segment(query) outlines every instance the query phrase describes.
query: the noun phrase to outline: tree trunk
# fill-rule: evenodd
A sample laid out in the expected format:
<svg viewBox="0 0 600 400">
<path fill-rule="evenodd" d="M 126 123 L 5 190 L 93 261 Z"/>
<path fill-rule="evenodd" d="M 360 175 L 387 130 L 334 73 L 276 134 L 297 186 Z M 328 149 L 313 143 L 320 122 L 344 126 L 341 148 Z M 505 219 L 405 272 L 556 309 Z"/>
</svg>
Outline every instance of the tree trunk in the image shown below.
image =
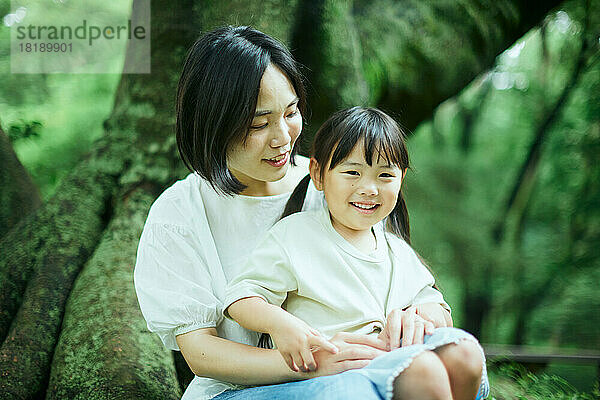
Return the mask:
<svg viewBox="0 0 600 400">
<path fill-rule="evenodd" d="M 1 238 L 21 219 L 36 209 L 41 204 L 40 193 L 27 171 L 20 162 L 13 150 L 9 139 L 0 126 L 0 237 Z"/>
<path fill-rule="evenodd" d="M 64 306 L 73 283 L 80 269 L 98 243 L 100 234 L 105 225 L 103 215 L 97 211 L 108 208 L 110 197 L 117 185 L 117 179 L 110 177 L 101 166 L 109 163 L 103 156 L 84 164 L 78 170 L 78 176 L 83 180 L 83 187 L 98 191 L 96 196 L 75 194 L 81 187 L 67 186 L 64 193 L 60 189 L 56 192 L 64 197 L 59 204 L 65 212 L 68 208 L 68 213 L 61 214 L 61 220 L 49 230 L 53 233 L 47 236 L 37 255 L 36 270 L 29 281 L 20 307 L 0 351 L 0 369 L 3 373 L 0 398 L 5 399 L 30 399 L 43 397 L 53 351 L 57 341 L 63 314 Z M 124 159 L 124 149 L 120 149 L 121 158 Z M 80 199 L 77 203 L 72 199 Z"/>
<path fill-rule="evenodd" d="M 462 89 L 479 74 L 492 66 L 497 56 L 540 21 L 561 0 L 551 0 L 533 3 L 525 0 L 468 1 L 376 0 L 336 1 L 312 0 L 301 4 L 292 41 L 294 52 L 302 64 L 307 66 L 312 87 L 308 103 L 314 107 L 315 120 L 313 130 L 331 113 L 345 106 L 364 102 L 363 86 L 366 81 L 369 103 L 401 115 L 402 124 L 412 131 L 421 121 L 430 117 L 435 107 Z"/>
<path fill-rule="evenodd" d="M 133 268 L 135 261 L 137 245 L 149 207 L 157 195 L 157 187 L 145 185 L 122 197 L 117 210 L 94 255 L 79 276 L 70 296 L 60 338 L 56 348 L 46 399 L 79 399 L 83 400 L 106 399 L 177 399 L 181 396 L 173 363 L 171 352 L 163 347 L 158 336 L 149 332 L 139 309 L 133 283 Z"/>
<path fill-rule="evenodd" d="M 115 142 L 110 145 L 106 143 L 79 166 L 61 184 L 53 197 L 30 218 L 18 225 L 0 240 L 0 286 L 0 340 L 4 341 L 9 329 L 11 322 L 21 303 L 26 284 L 36 269 L 45 268 L 47 262 L 62 264 L 69 263 L 71 268 L 77 268 L 85 262 L 95 247 L 108 218 L 109 200 L 118 183 L 116 178 L 121 171 L 126 159 L 124 150 L 114 152 L 113 157 L 96 159 L 96 154 L 119 147 L 119 142 Z"/>
<path fill-rule="evenodd" d="M 156 336 L 148 332 L 133 292 L 132 273 L 137 243 L 149 203 L 161 190 L 184 172 L 178 158 L 173 134 L 175 87 L 184 57 L 198 31 L 212 28 L 217 23 L 252 24 L 257 28 L 295 45 L 300 63 L 310 66 L 315 89 L 308 103 L 318 94 L 327 97 L 320 119 L 343 104 L 350 105 L 353 96 L 362 97 L 367 86 L 370 102 L 385 106 L 391 111 L 407 111 L 405 123 L 411 128 L 431 113 L 436 104 L 461 90 L 465 84 L 492 64 L 494 57 L 535 24 L 557 1 L 550 1 L 525 14 L 520 2 L 507 0 L 478 6 L 467 3 L 446 2 L 443 9 L 434 2 L 370 2 L 322 1 L 315 20 L 317 36 L 310 32 L 313 15 L 301 2 L 259 2 L 236 0 L 231 3 L 153 0 L 152 5 L 152 73 L 147 75 L 124 75 L 117 90 L 113 112 L 105 124 L 107 134 L 95 152 L 66 178 L 54 198 L 44 205 L 29 222 L 10 232 L 0 243 L 0 283 L 0 327 L 8 328 L 28 281 L 36 269 L 52 275 L 37 275 L 27 292 L 23 310 L 11 328 L 10 350 L 1 365 L 10 367 L 10 355 L 33 362 L 22 366 L 1 385 L 32 388 L 24 398 L 45 392 L 44 366 L 52 355 L 66 293 L 70 293 L 52 363 L 47 398 L 170 398 L 179 395 L 172 359 Z M 23 324 L 35 321 L 34 300 L 46 282 L 51 282 L 59 296 L 55 301 L 39 300 L 39 310 L 53 313 L 40 333 Z M 95 246 L 108 219 L 110 223 L 95 252 L 69 291 L 76 272 Z M 114 208 L 109 202 L 113 192 L 126 187 L 138 187 L 128 195 L 118 197 Z M 448 43 L 460 42 L 460 54 L 448 54 Z M 53 248 L 64 259 L 60 262 L 48 256 Z M 73 248 L 79 251 L 77 258 L 67 258 Z M 446 17 L 432 25 L 431 17 Z M 137 14 L 135 0 L 132 21 Z M 35 335 L 48 335 L 47 340 Z M 469 13 L 476 9 L 482 14 Z"/>
</svg>

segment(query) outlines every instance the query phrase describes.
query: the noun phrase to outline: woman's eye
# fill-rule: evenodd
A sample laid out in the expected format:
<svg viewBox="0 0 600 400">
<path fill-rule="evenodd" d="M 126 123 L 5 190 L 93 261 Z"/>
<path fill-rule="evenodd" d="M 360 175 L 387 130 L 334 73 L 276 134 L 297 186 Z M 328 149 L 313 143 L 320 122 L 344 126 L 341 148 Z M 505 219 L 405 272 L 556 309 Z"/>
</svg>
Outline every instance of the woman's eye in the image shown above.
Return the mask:
<svg viewBox="0 0 600 400">
<path fill-rule="evenodd" d="M 392 178 L 395 176 L 389 173 L 383 173 L 379 176 L 385 178 Z"/>
<path fill-rule="evenodd" d="M 345 171 L 342 173 L 354 176 L 359 176 L 359 175 L 358 171 Z"/>
<path fill-rule="evenodd" d="M 298 110 L 295 110 L 295 111 L 287 115 L 287 118 L 291 118 L 297 115 L 298 114 Z"/>
<path fill-rule="evenodd" d="M 264 128 L 269 124 L 265 123 L 263 125 L 257 126 L 250 126 L 251 129 L 255 130 L 259 130 Z"/>
</svg>

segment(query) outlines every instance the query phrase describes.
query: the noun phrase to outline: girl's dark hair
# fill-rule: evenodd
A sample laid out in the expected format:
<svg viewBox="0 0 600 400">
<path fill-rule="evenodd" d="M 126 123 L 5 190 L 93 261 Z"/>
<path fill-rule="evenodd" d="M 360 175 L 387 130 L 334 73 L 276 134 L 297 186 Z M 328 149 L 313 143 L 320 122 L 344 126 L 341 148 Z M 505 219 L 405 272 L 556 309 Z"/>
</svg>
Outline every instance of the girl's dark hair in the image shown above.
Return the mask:
<svg viewBox="0 0 600 400">
<path fill-rule="evenodd" d="M 320 168 L 319 175 L 323 176 L 328 165 L 332 169 L 347 158 L 360 140 L 364 146 L 364 156 L 368 165 L 372 165 L 374 158 L 382 157 L 390 163 L 396 165 L 404 172 L 410 167 L 408 153 L 405 143 L 405 133 L 395 120 L 381 110 L 374 108 L 354 107 L 334 113 L 320 128 L 314 138 L 311 152 L 311 156 L 315 158 Z M 407 208 L 400 190 L 395 207 L 387 219 L 387 230 L 401 237 L 410 245 L 410 228 Z M 305 177 L 296 188 L 286 206 L 282 218 L 293 213 L 301 210 L 308 185 L 309 177 Z"/>
<path fill-rule="evenodd" d="M 215 188 L 226 194 L 239 194 L 246 187 L 232 175 L 227 166 L 227 151 L 232 143 L 246 140 L 256 107 L 261 79 L 269 63 L 277 66 L 290 81 L 299 99 L 298 106 L 301 114 L 305 116 L 306 96 L 303 81 L 296 62 L 283 44 L 269 36 L 250 27 L 244 26 L 237 27 L 228 26 L 218 28 L 201 36 L 189 50 L 178 85 L 176 109 L 176 135 L 179 152 L 184 163 L 190 170 L 199 174 Z M 293 165 L 297 145 L 290 157 Z"/>
</svg>

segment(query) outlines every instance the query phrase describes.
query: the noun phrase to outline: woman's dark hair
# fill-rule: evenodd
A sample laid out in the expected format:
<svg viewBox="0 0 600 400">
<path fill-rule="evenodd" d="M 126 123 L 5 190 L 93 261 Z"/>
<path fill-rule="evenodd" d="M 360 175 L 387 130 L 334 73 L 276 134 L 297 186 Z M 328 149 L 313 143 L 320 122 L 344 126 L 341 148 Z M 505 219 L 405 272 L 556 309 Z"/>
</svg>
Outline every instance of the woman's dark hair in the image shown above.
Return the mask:
<svg viewBox="0 0 600 400">
<path fill-rule="evenodd" d="M 239 141 L 244 142 L 247 138 L 256 107 L 261 79 L 269 63 L 277 66 L 290 81 L 299 99 L 298 106 L 301 114 L 305 116 L 306 96 L 303 81 L 296 62 L 283 44 L 269 36 L 250 27 L 244 26 L 236 27 L 229 26 L 216 29 L 201 36 L 189 50 L 178 85 L 176 111 L 176 135 L 179 152 L 184 163 L 190 170 L 199 174 L 215 188 L 226 194 L 239 194 L 246 187 L 232 175 L 227 166 L 227 152 L 231 144 Z M 292 153 L 291 163 L 297 150 L 297 145 Z"/>
<path fill-rule="evenodd" d="M 364 156 L 368 165 L 372 165 L 374 158 L 382 157 L 390 163 L 399 167 L 403 173 L 410 167 L 408 153 L 405 143 L 405 133 L 395 120 L 381 110 L 374 108 L 354 107 L 336 112 L 321 126 L 314 138 L 311 152 L 311 156 L 315 158 L 320 168 L 319 175 L 323 176 L 328 165 L 332 169 L 347 158 L 360 140 L 364 146 Z M 395 207 L 387 219 L 387 230 L 401 237 L 410 245 L 410 228 L 407 208 L 400 190 Z M 301 210 L 308 185 L 308 176 L 301 181 L 292 194 L 281 218 Z"/>
</svg>

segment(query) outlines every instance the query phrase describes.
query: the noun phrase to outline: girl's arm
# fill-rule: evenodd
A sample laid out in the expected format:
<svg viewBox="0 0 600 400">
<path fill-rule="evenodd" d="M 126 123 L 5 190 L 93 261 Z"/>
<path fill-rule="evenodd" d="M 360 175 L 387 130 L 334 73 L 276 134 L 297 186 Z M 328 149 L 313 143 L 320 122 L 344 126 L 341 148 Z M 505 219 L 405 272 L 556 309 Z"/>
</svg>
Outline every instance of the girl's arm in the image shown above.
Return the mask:
<svg viewBox="0 0 600 400">
<path fill-rule="evenodd" d="M 453 321 L 450 312 L 442 304 L 438 303 L 425 303 L 416 305 L 416 313 L 424 319 L 432 322 L 436 328 L 441 327 L 453 327 Z"/>
<path fill-rule="evenodd" d="M 336 354 L 332 354 L 324 350 L 318 350 L 312 354 L 320 367 L 314 372 L 294 372 L 287 366 L 277 350 L 259 348 L 238 343 L 218 337 L 215 327 L 196 330 L 177 336 L 176 341 L 190 368 L 195 375 L 245 385 L 265 385 L 312 378 L 317 376 L 332 375 L 351 369 L 361 368 L 367 365 L 370 360 L 382 354 L 386 344 L 370 335 L 364 335 L 341 333 L 335 336 L 330 340 L 341 350 Z"/>
<path fill-rule="evenodd" d="M 287 365 L 297 373 L 300 369 L 305 372 L 316 370 L 317 366 L 311 351 L 315 346 L 334 353 L 338 351 L 336 347 L 321 336 L 319 332 L 313 329 L 303 321 L 277 306 L 268 303 L 260 297 L 247 297 L 236 301 L 227 308 L 226 312 L 241 325 L 247 329 L 259 332 L 265 332 L 270 334 Z"/>
</svg>

